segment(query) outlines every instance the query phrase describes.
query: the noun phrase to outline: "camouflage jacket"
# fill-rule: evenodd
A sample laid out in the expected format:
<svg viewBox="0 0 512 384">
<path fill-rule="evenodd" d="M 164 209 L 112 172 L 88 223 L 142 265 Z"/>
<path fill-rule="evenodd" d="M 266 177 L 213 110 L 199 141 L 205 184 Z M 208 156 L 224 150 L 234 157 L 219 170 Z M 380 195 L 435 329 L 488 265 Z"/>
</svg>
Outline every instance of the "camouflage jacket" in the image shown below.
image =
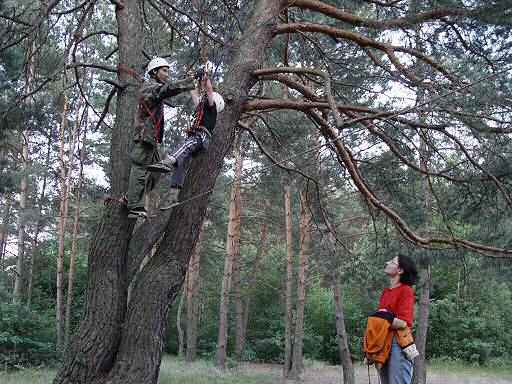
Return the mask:
<svg viewBox="0 0 512 384">
<path fill-rule="evenodd" d="M 144 142 L 153 145 L 162 142 L 164 123 L 164 107 L 163 103 L 164 99 L 174 96 L 186 91 L 194 89 L 193 79 L 187 79 L 172 83 L 169 82 L 164 84 L 158 82 L 153 77 L 143 84 L 139 91 L 138 107 L 136 115 L 134 134 L 134 142 Z"/>
</svg>

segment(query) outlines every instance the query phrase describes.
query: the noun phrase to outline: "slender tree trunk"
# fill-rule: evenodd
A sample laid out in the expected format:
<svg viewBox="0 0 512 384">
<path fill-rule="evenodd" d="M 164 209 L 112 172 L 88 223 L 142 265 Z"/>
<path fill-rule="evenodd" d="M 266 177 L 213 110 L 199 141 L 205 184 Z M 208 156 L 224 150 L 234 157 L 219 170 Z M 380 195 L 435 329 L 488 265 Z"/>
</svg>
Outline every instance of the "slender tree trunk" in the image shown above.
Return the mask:
<svg viewBox="0 0 512 384">
<path fill-rule="evenodd" d="M 416 384 L 426 384 L 426 358 L 425 354 L 426 350 L 426 344 L 428 329 L 429 310 L 430 302 L 431 269 L 430 263 L 427 260 L 421 267 L 420 274 L 420 283 L 421 285 L 419 297 L 419 305 L 418 326 L 416 334 L 416 340 L 415 340 L 418 351 L 421 354 L 415 359 L 414 370 L 414 378 L 413 382 Z"/>
<path fill-rule="evenodd" d="M 229 211 L 228 232 L 226 246 L 226 255 L 222 285 L 219 315 L 219 325 L 216 356 L 216 366 L 221 369 L 225 369 L 225 365 L 227 356 L 228 313 L 229 303 L 229 296 L 231 289 L 233 273 L 233 268 L 237 263 L 240 252 L 240 214 L 241 204 L 240 179 L 243 165 L 240 150 L 240 137 L 236 139 L 235 148 L 235 170 L 234 181 L 232 185 Z"/>
<path fill-rule="evenodd" d="M 27 303 L 27 307 L 30 308 L 32 299 L 33 285 L 33 276 L 36 257 L 39 255 L 38 244 L 39 236 L 42 224 L 42 220 L 41 216 L 43 203 L 46 195 L 47 182 L 48 174 L 48 170 L 50 166 L 50 158 L 52 143 L 51 128 L 49 128 L 48 132 L 47 155 L 46 153 L 45 170 L 41 189 L 41 193 L 38 202 L 37 214 L 36 223 L 36 227 L 34 236 L 32 244 L 32 250 L 29 267 L 28 276 Z"/>
<path fill-rule="evenodd" d="M 242 360 L 243 344 L 243 320 L 244 322 L 243 305 L 241 291 L 241 261 L 239 256 L 234 263 L 233 270 L 233 297 L 235 308 L 235 359 L 238 363 Z"/>
<path fill-rule="evenodd" d="M 414 384 L 426 384 L 427 369 L 426 366 L 426 345 L 428 330 L 430 299 L 431 275 L 431 264 L 429 255 L 425 255 L 422 259 L 419 264 L 420 269 L 419 274 L 420 289 L 419 296 L 418 324 L 415 341 L 418 349 L 419 355 L 414 362 L 414 375 L 413 380 Z M 430 230 L 432 222 L 432 197 L 428 179 L 428 175 L 424 175 L 422 181 L 424 198 L 425 226 L 426 233 Z M 427 171 L 427 166 L 429 159 L 428 147 L 424 136 L 420 137 L 420 166 L 422 170 Z M 423 98 L 421 93 L 419 96 L 420 103 Z"/>
<path fill-rule="evenodd" d="M 8 236 L 8 229 L 10 220 L 11 212 L 12 200 L 12 196 L 10 193 L 5 195 L 5 203 L 3 217 L 2 221 L 2 225 L 0 228 L 0 272 L 3 272 L 5 269 L 4 263 L 5 253 Z"/>
<path fill-rule="evenodd" d="M 23 131 L 20 135 L 21 151 L 20 168 L 22 173 L 20 182 L 19 201 L 19 206 L 17 222 L 18 236 L 17 259 L 15 280 L 14 284 L 13 303 L 21 303 L 23 296 L 24 281 L 25 243 L 25 218 L 27 211 L 28 187 L 28 169 L 30 160 L 29 157 L 29 131 Z M 25 69 L 25 79 L 24 94 L 30 93 L 35 75 L 35 46 L 34 39 L 29 39 L 25 55 L 26 66 Z M 27 103 L 31 102 L 27 99 Z"/>
<path fill-rule="evenodd" d="M 306 282 L 309 260 L 311 237 L 311 214 L 307 194 L 304 190 L 300 192 L 300 228 L 299 251 L 299 262 L 298 277 L 297 294 L 296 317 L 292 368 L 289 374 L 290 378 L 297 379 L 301 376 L 304 370 L 303 357 L 304 321 L 304 313 L 306 294 Z"/>
<path fill-rule="evenodd" d="M 261 265 L 262 260 L 266 257 L 267 251 L 267 229 L 268 227 L 266 222 L 262 222 L 260 226 L 260 237 L 259 248 L 256 257 L 254 261 L 252 270 L 249 277 L 249 281 L 247 287 L 247 295 L 244 302 L 243 317 L 243 327 L 241 345 L 241 350 L 243 351 L 245 347 L 247 335 L 248 321 L 249 317 L 251 293 L 255 286 L 257 281 L 256 277 L 258 276 Z"/>
<path fill-rule="evenodd" d="M 23 173 L 20 182 L 20 188 L 19 209 L 17 222 L 18 234 L 17 260 L 16 267 L 16 272 L 14 285 L 13 300 L 14 303 L 21 303 L 23 296 L 24 259 L 25 255 L 25 217 L 27 209 L 28 187 L 28 159 L 29 155 L 28 150 L 28 142 L 26 136 L 22 136 L 22 150 L 21 169 Z"/>
<path fill-rule="evenodd" d="M 65 327 L 65 346 L 67 347 L 69 344 L 71 328 L 71 312 L 73 301 L 74 275 L 75 273 L 75 262 L 77 253 L 78 241 L 78 237 L 80 230 L 80 219 L 81 199 L 83 183 L 83 167 L 85 160 L 87 132 L 87 126 L 86 124 L 83 130 L 82 147 L 79 151 L 80 155 L 79 175 L 76 190 L 75 209 L 70 257 L 68 275 L 68 287 L 66 304 Z M 85 112 L 86 114 L 89 108 L 85 108 Z"/>
<path fill-rule="evenodd" d="M 338 346 L 343 372 L 343 384 L 355 384 L 355 373 L 348 344 L 348 336 L 346 331 L 343 307 L 343 295 L 341 285 L 339 281 L 339 275 L 336 271 L 332 280 L 332 288 L 334 296 L 335 308 L 335 318 Z"/>
<path fill-rule="evenodd" d="M 202 225 L 197 242 L 188 266 L 187 291 L 187 328 L 186 335 L 187 339 L 186 346 L 186 361 L 191 362 L 195 360 L 197 356 L 198 321 L 199 313 L 198 297 L 199 287 L 201 247 L 205 224 Z"/>
<path fill-rule="evenodd" d="M 185 283 L 183 286 L 182 293 L 180 296 L 180 300 L 178 305 L 176 323 L 177 330 L 178 336 L 178 355 L 179 357 L 183 357 L 184 353 L 184 334 L 182 324 L 182 312 L 183 308 L 184 298 L 186 294 L 186 288 L 187 284 Z"/>
<path fill-rule="evenodd" d="M 414 375 L 413 380 L 414 384 L 426 384 L 426 377 L 427 373 L 426 362 L 426 342 L 427 338 L 430 300 L 431 272 L 431 264 L 429 255 L 425 255 L 420 262 L 420 283 L 418 320 L 418 324 L 415 341 L 418 349 L 419 355 L 414 362 Z M 428 235 L 432 225 L 432 204 L 433 200 L 428 178 L 428 174 L 424 173 L 422 177 L 422 185 L 424 201 L 424 221 L 425 231 Z M 428 147 L 427 138 L 428 131 L 420 131 L 420 143 L 419 154 L 420 162 L 419 166 L 423 171 L 427 172 L 430 159 L 430 155 Z M 417 96 L 417 103 L 422 104 L 425 96 L 422 91 L 418 91 Z"/>
<path fill-rule="evenodd" d="M 64 345 L 64 267 L 65 237 L 68 209 L 68 188 L 67 171 L 68 165 L 65 159 L 65 140 L 67 125 L 68 100 L 65 90 L 63 93 L 63 107 L 61 116 L 60 137 L 60 149 L 59 153 L 60 161 L 60 199 L 59 214 L 58 237 L 57 269 L 56 284 L 56 316 L 57 338 L 57 349 L 62 352 Z"/>
<path fill-rule="evenodd" d="M 293 259 L 292 236 L 292 220 L 291 197 L 291 186 L 287 183 L 284 187 L 285 228 L 287 253 L 287 269 L 285 287 L 285 341 L 285 351 L 283 372 L 283 376 L 287 378 L 291 368 L 292 362 L 292 336 L 293 308 L 292 295 L 293 273 Z"/>
</svg>

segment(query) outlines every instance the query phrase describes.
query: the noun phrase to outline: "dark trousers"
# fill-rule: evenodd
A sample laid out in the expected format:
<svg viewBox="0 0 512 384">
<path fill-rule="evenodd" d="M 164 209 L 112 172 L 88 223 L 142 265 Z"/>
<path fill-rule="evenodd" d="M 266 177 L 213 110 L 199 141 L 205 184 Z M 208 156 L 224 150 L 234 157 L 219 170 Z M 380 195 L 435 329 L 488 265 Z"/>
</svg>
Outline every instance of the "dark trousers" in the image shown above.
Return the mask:
<svg viewBox="0 0 512 384">
<path fill-rule="evenodd" d="M 157 163 L 160 159 L 157 147 L 145 142 L 135 142 L 130 153 L 131 165 L 129 180 L 129 189 L 127 194 L 128 202 L 128 208 L 130 209 L 144 207 L 144 193 L 146 193 L 153 189 L 157 182 L 159 175 L 147 171 L 146 167 L 151 164 Z"/>
<path fill-rule="evenodd" d="M 209 134 L 206 132 L 201 130 L 188 136 L 184 143 L 171 154 L 176 160 L 174 173 L 172 175 L 170 179 L 170 186 L 174 188 L 180 188 L 183 186 L 187 169 L 191 159 L 203 149 L 207 149 L 209 142 Z"/>
</svg>

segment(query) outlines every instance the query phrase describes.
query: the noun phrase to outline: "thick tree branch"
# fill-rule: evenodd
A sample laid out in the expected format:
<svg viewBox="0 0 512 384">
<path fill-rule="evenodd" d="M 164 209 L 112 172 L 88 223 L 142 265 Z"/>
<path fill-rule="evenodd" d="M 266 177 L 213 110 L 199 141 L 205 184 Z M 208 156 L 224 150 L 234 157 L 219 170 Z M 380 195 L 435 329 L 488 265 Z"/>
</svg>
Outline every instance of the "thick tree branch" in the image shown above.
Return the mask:
<svg viewBox="0 0 512 384">
<path fill-rule="evenodd" d="M 473 11 L 467 9 L 451 7 L 437 8 L 427 11 L 418 13 L 411 17 L 398 18 L 380 21 L 363 18 L 347 12 L 321 1 L 313 0 L 289 0 L 290 7 L 295 7 L 321 13 L 354 26 L 366 27 L 380 30 L 406 28 L 410 28 L 420 23 L 427 21 L 437 20 L 448 17 L 458 17 L 471 15 Z"/>
<path fill-rule="evenodd" d="M 381 50 L 393 60 L 396 67 L 399 62 L 394 55 L 395 51 L 409 54 L 426 63 L 452 81 L 455 81 L 452 75 L 445 70 L 442 66 L 429 57 L 416 50 L 384 43 L 367 37 L 358 33 L 325 25 L 306 22 L 296 22 L 298 23 L 280 24 L 275 29 L 276 36 L 284 33 L 309 32 L 320 33 L 337 38 L 348 40 L 353 42 L 361 47 L 370 47 Z M 403 69 L 401 63 L 396 69 Z M 404 74 L 410 76 L 407 70 Z"/>
</svg>

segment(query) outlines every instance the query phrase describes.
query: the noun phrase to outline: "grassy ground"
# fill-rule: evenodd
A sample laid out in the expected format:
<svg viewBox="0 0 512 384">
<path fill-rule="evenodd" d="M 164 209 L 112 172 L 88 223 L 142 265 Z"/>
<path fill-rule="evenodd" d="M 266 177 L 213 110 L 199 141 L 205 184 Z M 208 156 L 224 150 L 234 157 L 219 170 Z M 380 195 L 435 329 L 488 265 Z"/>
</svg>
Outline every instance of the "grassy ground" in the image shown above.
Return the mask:
<svg viewBox="0 0 512 384">
<path fill-rule="evenodd" d="M 201 361 L 190 364 L 176 358 L 165 356 L 161 367 L 159 384 L 272 384 L 281 382 L 281 369 L 280 365 L 264 364 L 244 364 L 241 368 L 231 369 L 224 372 L 220 371 L 214 367 L 212 362 L 206 361 Z M 512 384 L 512 366 L 508 364 L 500 364 L 487 367 L 468 366 L 459 362 L 447 361 L 435 361 L 429 366 L 427 384 Z M 51 384 L 56 371 L 45 369 L 27 369 L 10 373 L 0 370 L 0 384 Z M 305 361 L 306 372 L 303 378 L 303 384 L 341 384 L 341 374 L 340 367 L 328 366 L 317 362 Z M 368 383 L 368 372 L 364 366 L 356 365 L 356 380 L 357 384 Z M 378 382 L 374 372 L 371 372 L 371 383 Z"/>
<path fill-rule="evenodd" d="M 166 356 L 163 360 L 160 372 L 160 377 L 159 384 L 267 384 L 275 383 L 275 376 L 268 373 L 261 373 L 253 370 L 241 369 L 232 369 L 222 372 L 214 367 L 213 363 L 208 361 L 201 361 L 190 364 L 176 358 Z M 13 372 L 7 372 L 0 370 L 0 384 L 51 384 L 55 374 L 55 370 L 39 369 L 27 369 Z"/>
<path fill-rule="evenodd" d="M 214 367 L 213 363 L 209 361 L 200 361 L 189 364 L 175 358 L 165 357 L 161 367 L 159 384 L 253 384 L 270 384 L 275 383 L 275 379 L 274 375 L 267 373 L 262 373 L 249 369 L 231 369 L 223 372 Z"/>
</svg>

